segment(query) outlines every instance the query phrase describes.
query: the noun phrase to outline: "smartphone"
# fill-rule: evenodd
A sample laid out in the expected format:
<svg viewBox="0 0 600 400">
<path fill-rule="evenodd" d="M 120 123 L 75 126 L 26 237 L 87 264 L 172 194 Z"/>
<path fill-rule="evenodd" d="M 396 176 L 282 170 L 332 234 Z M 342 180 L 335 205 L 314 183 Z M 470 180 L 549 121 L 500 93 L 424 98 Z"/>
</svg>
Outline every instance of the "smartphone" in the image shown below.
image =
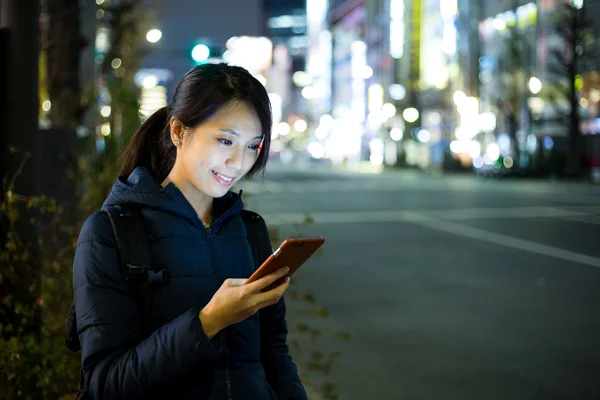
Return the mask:
<svg viewBox="0 0 600 400">
<path fill-rule="evenodd" d="M 282 278 L 263 290 L 267 291 L 272 289 L 283 283 L 286 278 L 290 277 L 324 244 L 325 240 L 323 237 L 314 237 L 312 238 L 288 238 L 283 241 L 279 247 L 252 275 L 245 284 L 253 282 L 277 270 L 286 266 L 290 268 L 289 272 Z"/>
</svg>

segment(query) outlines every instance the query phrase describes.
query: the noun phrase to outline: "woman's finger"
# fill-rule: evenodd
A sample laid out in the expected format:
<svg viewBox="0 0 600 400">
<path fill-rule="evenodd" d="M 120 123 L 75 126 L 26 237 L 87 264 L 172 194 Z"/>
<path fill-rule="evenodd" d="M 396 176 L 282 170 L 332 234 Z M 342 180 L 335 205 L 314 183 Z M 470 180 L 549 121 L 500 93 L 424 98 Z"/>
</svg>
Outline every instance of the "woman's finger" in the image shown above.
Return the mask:
<svg viewBox="0 0 600 400">
<path fill-rule="evenodd" d="M 267 303 L 265 305 L 272 304 L 273 300 L 281 298 L 289 286 L 289 278 L 282 283 L 276 287 L 268 291 L 257 294 L 256 297 L 257 302 L 260 304 Z M 261 308 L 265 306 L 263 305 Z"/>
<path fill-rule="evenodd" d="M 249 291 L 255 293 L 259 293 L 265 288 L 269 286 L 286 275 L 289 271 L 289 267 L 286 266 L 253 282 L 246 285 Z"/>
</svg>

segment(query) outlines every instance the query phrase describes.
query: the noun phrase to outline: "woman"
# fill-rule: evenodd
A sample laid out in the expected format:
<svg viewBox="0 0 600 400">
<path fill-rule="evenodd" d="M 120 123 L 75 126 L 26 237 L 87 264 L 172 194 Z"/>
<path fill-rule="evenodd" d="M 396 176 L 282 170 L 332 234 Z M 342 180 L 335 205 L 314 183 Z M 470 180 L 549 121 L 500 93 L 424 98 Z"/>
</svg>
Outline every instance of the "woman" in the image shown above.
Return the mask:
<svg viewBox="0 0 600 400">
<path fill-rule="evenodd" d="M 267 161 L 272 120 L 268 96 L 263 86 L 243 68 L 219 64 L 204 64 L 189 71 L 178 84 L 171 105 L 154 113 L 133 136 L 125 152 L 122 171 L 103 207 L 119 205 L 139 206 L 145 223 L 153 263 L 169 272 L 169 282 L 159 287 L 153 295 L 149 336 L 142 335 L 136 303 L 121 272 L 116 242 L 106 212 L 97 212 L 88 218 L 80 233 L 74 263 L 74 286 L 78 333 L 82 348 L 82 368 L 87 392 L 93 399 L 305 399 L 306 395 L 286 344 L 285 306 L 282 298 L 290 280 L 269 291 L 261 291 L 286 274 L 285 268 L 248 285 L 242 285 L 254 270 L 254 262 L 240 215 L 243 205 L 239 195 L 229 191 L 238 180 L 263 169 Z"/>
</svg>

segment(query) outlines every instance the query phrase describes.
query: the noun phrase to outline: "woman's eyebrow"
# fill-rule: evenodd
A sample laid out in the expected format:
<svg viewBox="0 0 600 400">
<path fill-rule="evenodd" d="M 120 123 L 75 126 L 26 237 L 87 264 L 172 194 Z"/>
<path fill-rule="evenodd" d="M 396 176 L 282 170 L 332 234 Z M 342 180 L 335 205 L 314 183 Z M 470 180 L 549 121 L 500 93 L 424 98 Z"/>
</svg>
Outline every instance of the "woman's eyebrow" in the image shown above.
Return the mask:
<svg viewBox="0 0 600 400">
<path fill-rule="evenodd" d="M 242 135 L 238 132 L 234 130 L 230 129 L 220 129 L 220 131 L 232 134 L 233 135 L 238 136 L 238 137 Z M 262 139 L 263 135 L 258 135 L 260 136 L 257 136 L 253 139 Z"/>
</svg>

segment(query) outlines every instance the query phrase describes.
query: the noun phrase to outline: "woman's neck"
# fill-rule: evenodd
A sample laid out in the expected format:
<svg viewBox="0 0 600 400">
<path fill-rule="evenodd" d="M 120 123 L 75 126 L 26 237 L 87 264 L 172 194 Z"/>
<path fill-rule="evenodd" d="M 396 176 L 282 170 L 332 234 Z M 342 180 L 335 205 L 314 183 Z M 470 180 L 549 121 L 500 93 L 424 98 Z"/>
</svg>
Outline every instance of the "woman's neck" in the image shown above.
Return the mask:
<svg viewBox="0 0 600 400">
<path fill-rule="evenodd" d="M 175 174 L 171 173 L 162 183 L 163 188 L 170 183 L 173 183 L 183 195 L 192 207 L 207 228 L 212 222 L 212 218 L 213 198 L 210 197 L 201 192 L 192 185 L 189 180 L 183 179 Z"/>
</svg>

